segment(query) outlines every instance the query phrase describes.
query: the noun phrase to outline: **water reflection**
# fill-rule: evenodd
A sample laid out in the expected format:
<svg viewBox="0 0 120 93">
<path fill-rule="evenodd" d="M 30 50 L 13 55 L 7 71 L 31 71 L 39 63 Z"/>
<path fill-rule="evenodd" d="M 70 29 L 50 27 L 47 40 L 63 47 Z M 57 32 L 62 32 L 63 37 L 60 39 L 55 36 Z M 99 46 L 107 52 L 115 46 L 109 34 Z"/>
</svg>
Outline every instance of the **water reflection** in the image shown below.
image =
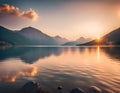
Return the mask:
<svg viewBox="0 0 120 93">
<path fill-rule="evenodd" d="M 102 47 L 98 46 L 96 47 L 28 47 L 22 48 L 24 47 L 17 47 L 6 49 L 1 49 L 0 52 L 0 88 L 3 87 L 0 91 L 2 93 L 8 93 L 9 90 L 5 92 L 4 92 L 7 88 L 3 86 L 6 85 L 10 82 L 13 84 L 19 85 L 21 82 L 21 85 L 23 85 L 29 80 L 40 82 L 43 87 L 53 92 L 53 91 L 56 92 L 56 86 L 60 85 L 64 86 L 64 93 L 68 93 L 71 89 L 75 87 L 79 87 L 86 90 L 89 93 L 89 87 L 94 85 L 99 87 L 104 90 L 104 93 L 119 93 L 120 89 L 119 80 L 120 82 L 120 72 L 119 74 L 120 69 L 120 65 L 118 64 L 120 61 L 120 51 L 118 47 Z M 14 88 L 10 88 L 13 89 L 14 91 Z M 28 63 L 33 63 L 31 64 Z M 19 80 L 19 84 L 18 83 Z"/>
<path fill-rule="evenodd" d="M 120 47 L 102 47 L 101 50 L 102 50 L 109 56 L 111 57 L 109 58 L 120 60 Z"/>
<path fill-rule="evenodd" d="M 37 72 L 37 68 L 36 67 L 31 65 L 25 64 L 22 62 L 18 60 L 9 59 L 9 60 L 4 61 L 6 62 L 1 62 L 0 65 L 0 82 L 15 82 L 17 78 L 25 76 L 35 76 Z"/>
<path fill-rule="evenodd" d="M 97 46 L 97 57 L 99 61 L 100 58 L 100 46 Z"/>
<path fill-rule="evenodd" d="M 33 63 L 37 61 L 38 59 L 42 59 L 46 57 L 48 57 L 52 55 L 54 55 L 59 56 L 62 52 L 66 52 L 70 50 L 71 50 L 73 54 L 76 50 L 79 50 L 80 53 L 84 53 L 86 51 L 90 53 L 92 52 L 90 51 L 95 51 L 96 48 L 97 48 L 97 56 L 99 59 L 100 53 L 100 48 L 103 51 L 109 56 L 115 59 L 120 60 L 120 51 L 119 47 L 102 47 L 98 46 L 96 47 L 78 47 L 79 48 L 73 47 L 70 48 L 66 47 L 62 48 L 58 47 L 39 47 L 41 48 L 37 47 L 15 47 L 4 49 L 0 49 L 0 59 L 1 61 L 9 58 L 19 58 L 25 62 L 28 63 Z"/>
<path fill-rule="evenodd" d="M 13 48 L 4 49 L 0 49 L 0 60 L 4 60 L 10 58 L 19 58 L 23 60 L 23 61 L 28 63 L 32 63 L 38 60 L 39 59 L 41 59 L 52 55 L 56 55 L 57 56 L 61 54 L 63 50 L 64 52 L 68 50 L 68 48 L 64 48 L 54 47 L 40 47 L 42 48 L 36 47 L 11 47 Z"/>
</svg>

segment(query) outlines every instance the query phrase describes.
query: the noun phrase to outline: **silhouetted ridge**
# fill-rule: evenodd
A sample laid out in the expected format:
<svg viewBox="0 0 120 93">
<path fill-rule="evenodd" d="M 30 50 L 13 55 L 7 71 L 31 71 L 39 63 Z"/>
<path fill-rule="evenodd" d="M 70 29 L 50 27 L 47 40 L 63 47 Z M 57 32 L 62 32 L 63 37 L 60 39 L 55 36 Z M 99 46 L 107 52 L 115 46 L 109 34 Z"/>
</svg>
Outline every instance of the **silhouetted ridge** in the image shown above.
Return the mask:
<svg viewBox="0 0 120 93">
<path fill-rule="evenodd" d="M 40 30 L 30 26 L 28 27 L 26 27 L 20 30 L 21 31 L 35 31 L 41 33 L 42 33 Z"/>
<path fill-rule="evenodd" d="M 81 37 L 77 39 L 74 41 L 65 43 L 62 45 L 73 45 L 71 46 L 78 44 L 82 44 L 90 41 L 92 39 L 88 38 Z"/>
<path fill-rule="evenodd" d="M 81 45 L 96 45 L 96 44 L 103 45 L 120 45 L 120 28 L 117 29 L 107 34 L 102 37 L 101 38 L 100 42 L 98 44 L 97 40 L 94 40 L 87 43 Z M 80 45 L 82 44 L 78 44 Z"/>
<path fill-rule="evenodd" d="M 25 44 L 29 44 L 29 40 L 25 37 L 19 34 L 18 33 L 5 28 L 5 27 L 0 26 L 0 41 L 4 41 L 13 45 L 18 45 Z M 24 41 L 24 42 L 23 43 L 23 41 Z"/>
<path fill-rule="evenodd" d="M 13 45 L 56 45 L 58 44 L 54 38 L 48 35 L 37 29 L 32 27 L 28 27 L 24 28 L 19 31 L 14 31 L 7 29 L 4 27 L 0 26 L 0 42 L 4 42 L 9 43 Z"/>
<path fill-rule="evenodd" d="M 63 38 L 58 35 L 54 37 L 53 37 L 56 42 L 58 42 L 58 44 L 63 44 L 67 42 L 69 42 L 69 40 L 65 38 Z"/>
<path fill-rule="evenodd" d="M 20 34 L 26 37 L 31 40 L 31 41 L 33 44 L 46 45 L 56 45 L 57 43 L 54 39 L 46 34 L 35 28 L 31 27 L 25 27 L 27 28 L 23 28 L 23 29 L 19 31 Z"/>
</svg>

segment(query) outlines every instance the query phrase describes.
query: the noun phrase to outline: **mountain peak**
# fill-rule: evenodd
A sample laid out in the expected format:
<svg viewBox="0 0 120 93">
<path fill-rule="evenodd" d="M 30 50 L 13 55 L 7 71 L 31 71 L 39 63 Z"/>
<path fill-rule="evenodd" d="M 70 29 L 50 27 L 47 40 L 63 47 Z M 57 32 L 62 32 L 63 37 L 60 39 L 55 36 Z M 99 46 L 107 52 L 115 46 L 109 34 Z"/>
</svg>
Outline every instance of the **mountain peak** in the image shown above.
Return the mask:
<svg viewBox="0 0 120 93">
<path fill-rule="evenodd" d="M 56 35 L 55 38 L 62 38 L 58 35 Z"/>
<path fill-rule="evenodd" d="M 29 26 L 25 28 L 32 29 L 37 29 L 31 26 Z"/>
<path fill-rule="evenodd" d="M 29 26 L 30 27 L 26 27 L 21 30 L 39 30 L 33 27 Z"/>
<path fill-rule="evenodd" d="M 31 33 L 36 34 L 40 34 L 38 33 L 44 34 L 44 33 L 40 31 L 40 30 L 30 26 L 28 27 L 26 27 L 20 30 L 19 32 L 28 33 L 30 33 L 33 34 Z"/>
<path fill-rule="evenodd" d="M 59 44 L 63 44 L 67 42 L 69 42 L 69 40 L 67 40 L 67 39 L 62 37 L 58 35 L 57 35 L 53 37 L 55 41 L 59 43 Z"/>
<path fill-rule="evenodd" d="M 84 37 L 80 37 L 80 38 L 77 39 L 79 40 L 86 39 Z"/>
</svg>

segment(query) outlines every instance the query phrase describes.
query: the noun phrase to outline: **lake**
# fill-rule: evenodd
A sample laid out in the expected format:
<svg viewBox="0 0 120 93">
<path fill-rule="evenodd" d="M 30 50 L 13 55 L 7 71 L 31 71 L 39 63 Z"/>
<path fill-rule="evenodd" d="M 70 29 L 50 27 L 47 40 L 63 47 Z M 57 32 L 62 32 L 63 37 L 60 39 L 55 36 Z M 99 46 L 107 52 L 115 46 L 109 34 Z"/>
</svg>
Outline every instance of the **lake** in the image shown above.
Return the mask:
<svg viewBox="0 0 120 93">
<path fill-rule="evenodd" d="M 49 47 L 42 47 L 36 46 L 38 47 L 18 47 L 4 48 L 0 48 L 0 93 L 12 93 L 20 88 L 26 83 L 30 81 L 40 82 L 43 88 L 51 92 L 55 93 L 59 93 L 57 89 L 58 86 L 63 86 L 63 88 L 62 93 L 69 93 L 70 90 L 76 87 L 79 87 L 87 92 L 89 91 L 91 85 L 92 86 L 97 86 L 102 89 L 105 93 L 120 93 L 120 47 L 108 47 L 106 46 L 102 47 L 98 46 L 92 47 Z"/>
</svg>

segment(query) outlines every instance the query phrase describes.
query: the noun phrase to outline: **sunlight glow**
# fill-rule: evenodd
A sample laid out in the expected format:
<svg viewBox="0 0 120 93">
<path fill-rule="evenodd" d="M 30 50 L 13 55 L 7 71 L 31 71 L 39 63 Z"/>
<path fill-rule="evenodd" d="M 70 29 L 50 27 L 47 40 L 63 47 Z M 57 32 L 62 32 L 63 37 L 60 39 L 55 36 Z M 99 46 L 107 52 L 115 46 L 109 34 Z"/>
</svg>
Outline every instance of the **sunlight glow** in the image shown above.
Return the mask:
<svg viewBox="0 0 120 93">
<path fill-rule="evenodd" d="M 98 36 L 96 40 L 96 41 L 99 45 L 101 41 L 101 38 Z"/>
<path fill-rule="evenodd" d="M 97 40 L 100 40 L 100 37 L 98 35 Z"/>
</svg>

